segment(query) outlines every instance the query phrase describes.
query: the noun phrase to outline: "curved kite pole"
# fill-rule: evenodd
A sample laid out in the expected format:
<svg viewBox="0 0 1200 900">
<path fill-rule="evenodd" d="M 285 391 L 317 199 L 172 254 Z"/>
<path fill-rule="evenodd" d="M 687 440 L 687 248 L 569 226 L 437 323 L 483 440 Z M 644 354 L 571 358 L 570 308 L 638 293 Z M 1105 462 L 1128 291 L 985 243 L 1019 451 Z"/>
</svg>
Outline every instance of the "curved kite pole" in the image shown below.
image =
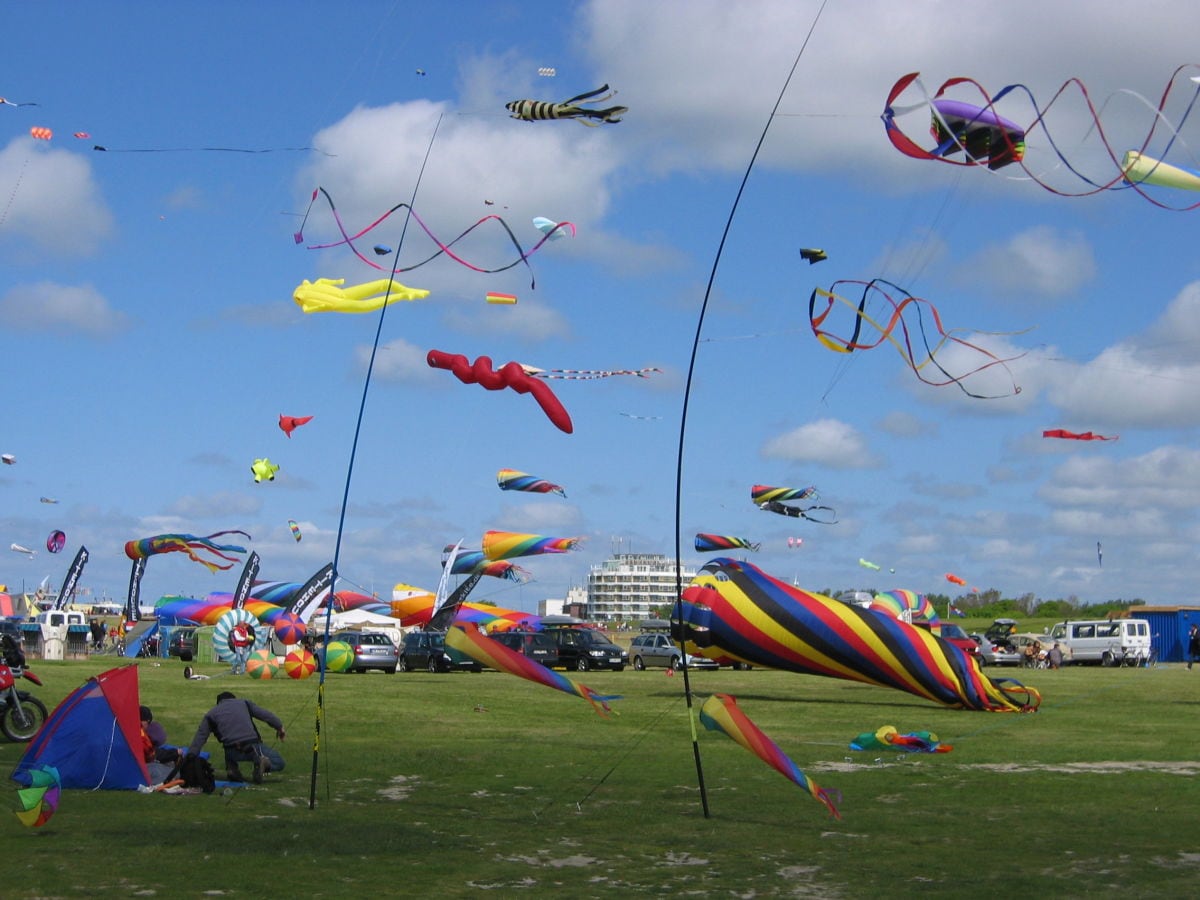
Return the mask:
<svg viewBox="0 0 1200 900">
<path fill-rule="evenodd" d="M 979 346 L 955 336 L 967 329 L 944 330 L 938 310 L 928 301 L 913 296 L 904 288 L 882 279 L 868 281 L 842 280 L 835 282 L 829 290 L 816 289 L 810 294 L 809 307 L 810 324 L 814 335 L 827 349 L 843 353 L 874 349 L 886 341 L 892 344 L 922 382 L 934 386 L 955 385 L 968 396 L 979 399 L 995 399 L 1021 393 L 1006 364 L 1024 355 L 1002 358 Z M 988 361 L 960 375 L 951 375 L 937 360 L 936 353 L 949 343 L 953 343 L 986 357 Z M 985 395 L 972 392 L 963 384 L 963 380 L 995 366 L 1004 367 L 1012 383 L 1012 391 L 1004 394 Z M 849 338 L 839 337 L 822 327 L 837 302 L 855 311 L 853 330 Z M 867 302 L 876 293 L 891 307 L 892 312 L 885 325 L 880 323 L 866 313 Z M 912 336 L 903 312 L 910 307 L 916 312 L 917 325 L 925 355 L 919 361 L 913 349 Z M 922 307 L 928 307 L 939 338 L 932 347 L 926 334 Z M 861 298 L 856 304 L 835 292 L 842 285 L 853 285 L 862 288 Z M 860 341 L 863 322 L 867 323 L 880 333 L 878 339 L 868 342 Z M 931 365 L 944 376 L 944 380 L 930 379 L 922 370 Z M 897 302 L 881 285 L 903 294 L 903 299 Z M 817 313 L 817 297 L 825 299 L 825 308 Z M 986 334 L 1021 334 L 1025 331 L 1012 332 L 978 332 Z M 902 341 L 894 336 L 898 326 Z"/>
<path fill-rule="evenodd" d="M 319 193 L 326 200 L 343 240 L 332 242 L 307 245 L 306 249 L 325 249 L 345 245 L 363 262 L 375 269 L 385 271 L 389 268 L 379 265 L 359 251 L 354 242 L 381 224 L 397 211 L 406 210 L 439 249 L 427 258 L 406 267 L 390 267 L 393 274 L 407 272 L 422 266 L 444 254 L 464 266 L 479 273 L 490 274 L 506 271 L 522 263 L 531 271 L 531 290 L 536 284 L 528 258 L 549 241 L 569 231 L 571 237 L 577 233 L 573 223 L 561 222 L 544 232 L 541 238 L 530 250 L 526 251 L 508 224 L 498 215 L 485 216 L 447 243 L 443 243 L 420 218 L 410 204 L 398 203 L 355 234 L 348 234 L 332 198 L 323 187 L 318 187 L 313 193 L 299 230 L 294 235 L 296 244 L 303 243 L 303 227 Z M 480 267 L 456 254 L 451 248 L 481 225 L 492 220 L 497 221 L 507 234 L 518 255 L 517 259 L 505 265 L 495 268 Z"/>
<path fill-rule="evenodd" d="M 673 627 L 683 625 L 683 608 L 681 596 L 683 591 L 681 518 L 683 462 L 690 392 L 706 313 L 724 247 L 731 229 L 733 220 L 750 175 L 779 107 L 824 10 L 828 0 L 822 0 L 756 144 L 730 209 L 713 261 L 700 309 L 690 355 L 680 418 L 675 491 L 674 527 L 675 533 L 675 602 L 672 614 Z M 710 815 L 696 728 L 696 719 L 688 668 L 685 664 L 682 669 L 684 690 L 691 731 L 693 750 L 698 779 L 698 787 L 705 819 Z M 682 649 L 684 641 L 681 634 L 677 639 Z"/>
<path fill-rule="evenodd" d="M 478 384 L 489 390 L 499 390 L 507 387 L 519 393 L 532 395 L 553 424 L 567 434 L 573 433 L 573 424 L 569 415 L 549 386 L 544 381 L 528 375 L 519 363 L 509 362 L 497 369 L 493 369 L 491 358 L 481 355 L 472 364 L 466 356 L 431 349 L 427 355 L 427 362 L 430 367 L 449 370 L 464 384 Z"/>
<path fill-rule="evenodd" d="M 1085 85 L 1077 78 L 1068 79 L 1044 106 L 1039 104 L 1029 88 L 1021 84 L 1007 85 L 993 96 L 977 81 L 966 77 L 949 78 L 931 96 L 914 71 L 898 80 L 889 93 L 882 117 L 888 137 L 895 148 L 907 156 L 961 166 L 985 166 L 994 170 L 1016 163 L 1026 177 L 1057 196 L 1084 198 L 1107 190 L 1132 189 L 1156 207 L 1177 211 L 1200 209 L 1200 201 L 1184 205 L 1164 201 L 1146 191 L 1144 185 L 1158 185 L 1200 191 L 1200 173 L 1146 155 L 1154 139 L 1162 133 L 1169 135 L 1159 155 L 1166 155 L 1179 143 L 1192 166 L 1198 162 L 1179 134 L 1200 98 L 1200 82 L 1194 77 L 1200 66 L 1185 63 L 1174 70 L 1157 104 L 1126 88 L 1112 93 L 1097 109 Z M 1064 139 L 1052 133 L 1048 122 L 1055 104 L 1064 98 L 1081 100 L 1091 122 L 1077 143 L 1094 134 L 1115 170 L 1111 177 L 1096 178 L 1082 172 L 1063 151 Z M 1151 122 L 1141 143 L 1135 148 L 1113 148 L 1105 131 L 1102 116 L 1109 103 L 1117 96 L 1130 98 L 1148 109 Z M 929 150 L 903 132 L 895 121 L 900 114 L 927 109 L 939 144 Z M 1040 130 L 1058 162 L 1051 170 L 1034 172 L 1024 160 L 1025 143 L 1030 134 Z M 1028 125 L 1000 118 L 994 106 L 1009 93 L 1027 98 L 1033 112 Z M 1176 124 L 1163 113 L 1181 74 L 1191 71 L 1192 95 Z M 1054 186 L 1045 180 L 1049 172 L 1061 167 L 1079 179 L 1084 186 L 1076 191 Z M 971 86 L 977 93 L 978 105 L 942 99 L 948 89 L 961 85 Z M 896 100 L 910 87 L 920 93 L 921 101 L 904 106 L 896 106 Z M 990 138 L 974 145 L 972 133 L 990 132 Z M 961 151 L 965 159 L 947 158 Z M 1069 113 L 1062 120 L 1073 121 Z M 968 107 L 974 112 L 961 115 Z"/>
</svg>

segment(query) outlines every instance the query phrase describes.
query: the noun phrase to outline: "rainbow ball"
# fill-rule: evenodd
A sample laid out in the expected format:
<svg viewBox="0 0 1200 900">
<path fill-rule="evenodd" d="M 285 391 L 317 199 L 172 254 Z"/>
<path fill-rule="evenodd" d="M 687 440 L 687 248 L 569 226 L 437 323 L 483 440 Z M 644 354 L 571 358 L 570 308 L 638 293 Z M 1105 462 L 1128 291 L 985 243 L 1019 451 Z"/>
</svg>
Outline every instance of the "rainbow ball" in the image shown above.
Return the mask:
<svg viewBox="0 0 1200 900">
<path fill-rule="evenodd" d="M 295 679 L 303 679 L 309 677 L 317 667 L 316 660 L 312 653 L 302 648 L 291 652 L 285 657 L 284 668 L 289 677 Z"/>
<path fill-rule="evenodd" d="M 331 672 L 344 672 L 353 665 L 355 657 L 354 651 L 351 645 L 342 641 L 332 641 L 327 646 L 325 651 L 326 669 Z"/>
<path fill-rule="evenodd" d="M 246 661 L 246 672 L 252 678 L 264 680 L 274 677 L 278 672 L 279 666 L 275 656 L 270 650 L 264 648 L 252 653 Z"/>
<path fill-rule="evenodd" d="M 275 618 L 273 626 L 276 637 L 285 645 L 299 644 L 307 632 L 305 624 L 297 614 L 289 611 L 284 611 Z"/>
</svg>

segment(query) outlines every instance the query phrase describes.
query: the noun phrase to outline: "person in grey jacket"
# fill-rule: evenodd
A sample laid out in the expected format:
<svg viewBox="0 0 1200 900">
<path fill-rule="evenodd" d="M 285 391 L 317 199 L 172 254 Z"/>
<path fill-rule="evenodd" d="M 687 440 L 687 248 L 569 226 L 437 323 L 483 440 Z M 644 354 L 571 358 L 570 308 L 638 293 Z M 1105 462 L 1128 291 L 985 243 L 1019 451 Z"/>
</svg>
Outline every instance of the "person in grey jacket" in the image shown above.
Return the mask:
<svg viewBox="0 0 1200 900">
<path fill-rule="evenodd" d="M 285 762 L 277 750 L 264 744 L 253 720 L 262 721 L 271 727 L 280 741 L 285 739 L 286 733 L 282 722 L 275 714 L 251 701 L 237 698 L 231 691 L 218 693 L 216 705 L 206 712 L 188 749 L 188 755 L 198 754 L 210 735 L 216 736 L 224 750 L 228 781 L 241 782 L 245 780 L 237 763 L 250 761 L 253 765 L 253 782 L 259 785 L 267 772 L 284 770 Z"/>
</svg>

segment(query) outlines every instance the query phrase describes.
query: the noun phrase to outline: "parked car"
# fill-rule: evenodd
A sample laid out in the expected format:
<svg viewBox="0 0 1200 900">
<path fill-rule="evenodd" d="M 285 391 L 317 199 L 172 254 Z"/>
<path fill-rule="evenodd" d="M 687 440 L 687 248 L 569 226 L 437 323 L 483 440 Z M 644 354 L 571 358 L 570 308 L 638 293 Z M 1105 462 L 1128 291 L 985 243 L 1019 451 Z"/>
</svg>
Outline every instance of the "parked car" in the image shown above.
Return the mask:
<svg viewBox="0 0 1200 900">
<path fill-rule="evenodd" d="M 559 664 L 558 644 L 553 636 L 541 632 L 508 631 L 493 633 L 488 636 L 507 647 L 520 653 L 550 668 Z"/>
<path fill-rule="evenodd" d="M 678 645 L 673 642 L 668 635 L 661 633 L 647 633 L 636 636 L 631 643 L 629 655 L 635 670 L 643 670 L 648 667 L 661 666 L 676 670 L 680 668 L 683 654 Z M 719 662 L 687 653 L 686 661 L 688 668 L 699 668 L 714 669 L 719 668 Z"/>
<path fill-rule="evenodd" d="M 1018 665 L 1021 659 L 1019 655 L 1005 639 L 991 640 L 982 634 L 973 634 L 969 636 L 978 643 L 978 657 L 981 666 Z"/>
<path fill-rule="evenodd" d="M 194 658 L 196 649 L 195 636 L 195 628 L 177 627 L 172 630 L 168 643 L 168 656 L 177 657 L 183 661 L 188 662 Z"/>
<path fill-rule="evenodd" d="M 483 667 L 476 661 L 455 649 L 446 647 L 444 641 L 444 633 L 436 632 L 413 631 L 405 635 L 404 643 L 399 653 L 397 668 L 402 672 L 424 669 L 432 673 L 462 670 L 481 672 Z"/>
<path fill-rule="evenodd" d="M 578 671 L 584 671 L 595 668 L 605 668 L 621 672 L 629 662 L 629 656 L 627 652 L 597 631 L 587 628 L 554 628 L 542 632 L 553 637 L 557 643 L 559 658 L 558 666 Z"/>
<path fill-rule="evenodd" d="M 354 651 L 354 660 L 347 672 L 366 672 L 375 669 L 392 675 L 398 668 L 399 653 L 389 637 L 383 634 L 368 632 L 343 631 L 335 633 L 330 640 L 348 643 Z"/>
<path fill-rule="evenodd" d="M 964 630 L 961 626 L 953 623 L 942 623 L 939 636 L 944 640 L 952 644 L 972 656 L 978 656 L 980 647 Z"/>
<path fill-rule="evenodd" d="M 1105 666 L 1126 665 L 1142 665 L 1149 659 L 1151 650 L 1151 635 L 1149 623 L 1145 619 L 1127 618 L 1128 619 L 1064 621 L 1053 626 L 1046 640 L 1060 642 L 1060 649 L 1070 649 L 1075 662 L 1098 662 Z"/>
<path fill-rule="evenodd" d="M 1073 661 L 1072 648 L 1064 642 L 1058 642 L 1048 634 L 1024 633 L 1020 633 L 1010 636 L 1009 643 L 1017 653 L 1021 665 L 1041 668 L 1046 666 L 1046 654 L 1054 644 L 1058 643 L 1064 665 Z M 1032 651 L 1026 650 L 1033 647 Z"/>
<path fill-rule="evenodd" d="M 1015 619 L 1007 618 L 996 618 L 993 623 L 985 632 L 984 637 L 994 642 L 1007 638 L 1009 635 L 1017 633 L 1018 629 L 1018 624 Z"/>
</svg>

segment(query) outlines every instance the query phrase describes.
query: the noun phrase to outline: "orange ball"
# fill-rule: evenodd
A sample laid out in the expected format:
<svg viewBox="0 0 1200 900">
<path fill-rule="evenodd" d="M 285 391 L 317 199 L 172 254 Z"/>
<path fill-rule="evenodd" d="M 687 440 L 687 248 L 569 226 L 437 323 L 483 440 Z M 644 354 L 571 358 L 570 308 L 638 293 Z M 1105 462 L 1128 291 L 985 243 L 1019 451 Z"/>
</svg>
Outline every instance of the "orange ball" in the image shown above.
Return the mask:
<svg viewBox="0 0 1200 900">
<path fill-rule="evenodd" d="M 295 679 L 303 679 L 308 677 L 317 669 L 317 663 L 313 654 L 306 649 L 299 649 L 291 652 L 285 657 L 284 668 L 289 677 Z"/>
</svg>

